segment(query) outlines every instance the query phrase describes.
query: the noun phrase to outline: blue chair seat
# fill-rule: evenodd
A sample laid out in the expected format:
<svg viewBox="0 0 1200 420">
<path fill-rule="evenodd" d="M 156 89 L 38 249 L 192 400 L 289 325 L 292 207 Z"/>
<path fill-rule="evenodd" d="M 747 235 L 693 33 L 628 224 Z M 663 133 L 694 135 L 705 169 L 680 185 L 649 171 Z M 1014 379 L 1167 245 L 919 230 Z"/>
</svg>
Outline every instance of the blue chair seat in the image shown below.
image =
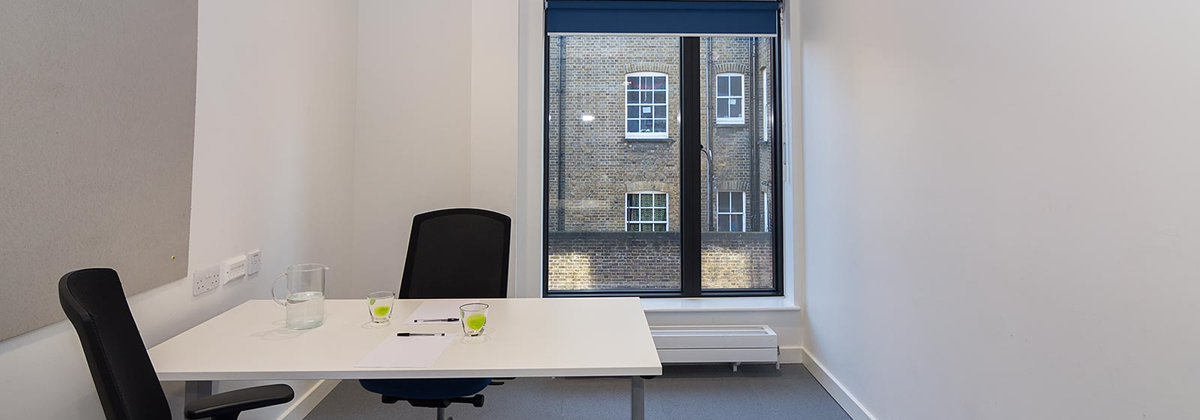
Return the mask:
<svg viewBox="0 0 1200 420">
<path fill-rule="evenodd" d="M 453 379 L 392 379 L 360 380 L 361 386 L 368 391 L 382 395 L 404 399 L 429 400 L 447 399 L 473 395 L 481 391 L 491 383 L 491 378 L 471 378 L 461 379 L 455 378 Z"/>
</svg>

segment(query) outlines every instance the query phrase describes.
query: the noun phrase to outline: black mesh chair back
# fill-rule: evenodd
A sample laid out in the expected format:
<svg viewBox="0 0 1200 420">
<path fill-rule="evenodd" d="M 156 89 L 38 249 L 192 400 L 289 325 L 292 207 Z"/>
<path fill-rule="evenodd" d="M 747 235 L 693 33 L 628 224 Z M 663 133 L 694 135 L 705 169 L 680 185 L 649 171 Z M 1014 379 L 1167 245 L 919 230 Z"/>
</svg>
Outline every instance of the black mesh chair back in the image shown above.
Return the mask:
<svg viewBox="0 0 1200 420">
<path fill-rule="evenodd" d="M 76 271 L 64 275 L 59 283 L 59 293 L 61 306 L 80 337 L 88 365 L 107 419 L 112 420 L 159 420 L 172 418 L 169 406 L 130 310 L 117 274 L 113 269 L 95 268 Z"/>
<path fill-rule="evenodd" d="M 399 297 L 403 299 L 442 298 L 507 298 L 511 221 L 508 216 L 488 210 L 463 208 L 441 210 L 420 214 L 414 217 Z"/>
</svg>

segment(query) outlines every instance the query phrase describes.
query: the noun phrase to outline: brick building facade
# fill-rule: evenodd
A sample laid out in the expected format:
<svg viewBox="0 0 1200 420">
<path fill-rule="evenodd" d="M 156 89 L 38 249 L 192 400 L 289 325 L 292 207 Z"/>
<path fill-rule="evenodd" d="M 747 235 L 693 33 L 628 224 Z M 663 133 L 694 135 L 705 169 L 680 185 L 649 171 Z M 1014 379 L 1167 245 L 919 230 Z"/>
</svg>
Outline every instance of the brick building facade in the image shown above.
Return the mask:
<svg viewBox="0 0 1200 420">
<path fill-rule="evenodd" d="M 658 289 L 679 287 L 679 236 L 680 226 L 679 187 L 680 135 L 679 38 L 638 36 L 552 36 L 549 40 L 548 211 L 551 290 Z M 772 178 L 771 99 L 771 69 L 772 46 L 771 39 L 718 37 L 701 40 L 702 116 L 701 140 L 712 154 L 711 165 L 702 158 L 703 283 L 706 288 L 770 288 L 773 281 L 772 238 L 768 205 Z"/>
</svg>

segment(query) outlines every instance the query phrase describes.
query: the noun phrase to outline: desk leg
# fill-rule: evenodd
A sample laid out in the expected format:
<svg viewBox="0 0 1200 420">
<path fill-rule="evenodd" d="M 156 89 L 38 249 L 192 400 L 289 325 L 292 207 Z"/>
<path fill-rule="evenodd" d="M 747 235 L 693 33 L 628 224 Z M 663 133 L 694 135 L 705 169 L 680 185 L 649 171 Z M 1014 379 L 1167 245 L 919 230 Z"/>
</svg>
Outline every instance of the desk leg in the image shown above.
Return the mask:
<svg viewBox="0 0 1200 420">
<path fill-rule="evenodd" d="M 645 416 L 645 379 L 636 376 L 632 378 L 631 391 L 631 420 L 644 420 Z"/>
<path fill-rule="evenodd" d="M 213 395 L 214 387 L 214 381 L 187 381 L 185 384 L 185 404 L 201 398 Z"/>
</svg>

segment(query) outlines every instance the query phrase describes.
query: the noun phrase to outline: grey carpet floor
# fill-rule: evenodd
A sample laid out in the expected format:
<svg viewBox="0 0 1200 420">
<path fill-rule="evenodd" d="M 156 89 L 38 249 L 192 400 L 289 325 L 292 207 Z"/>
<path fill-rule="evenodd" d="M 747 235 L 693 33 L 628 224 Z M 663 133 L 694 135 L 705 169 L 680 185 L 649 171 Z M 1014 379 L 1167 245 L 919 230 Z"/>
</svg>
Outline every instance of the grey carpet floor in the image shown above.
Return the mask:
<svg viewBox="0 0 1200 420">
<path fill-rule="evenodd" d="M 802 365 L 785 365 L 777 372 L 772 365 L 746 365 L 735 374 L 728 366 L 664 366 L 664 376 L 646 381 L 646 418 L 656 420 L 674 419 L 751 420 L 774 419 L 824 420 L 847 420 L 851 419 Z M 467 404 L 454 404 L 446 412 L 457 420 L 602 419 L 629 419 L 630 380 L 615 378 L 557 379 L 522 378 L 485 389 L 486 402 L 483 408 L 475 408 Z M 434 409 L 412 407 L 403 402 L 392 405 L 382 404 L 378 395 L 365 392 L 356 381 L 343 381 L 307 416 L 306 420 L 434 420 Z"/>
</svg>

